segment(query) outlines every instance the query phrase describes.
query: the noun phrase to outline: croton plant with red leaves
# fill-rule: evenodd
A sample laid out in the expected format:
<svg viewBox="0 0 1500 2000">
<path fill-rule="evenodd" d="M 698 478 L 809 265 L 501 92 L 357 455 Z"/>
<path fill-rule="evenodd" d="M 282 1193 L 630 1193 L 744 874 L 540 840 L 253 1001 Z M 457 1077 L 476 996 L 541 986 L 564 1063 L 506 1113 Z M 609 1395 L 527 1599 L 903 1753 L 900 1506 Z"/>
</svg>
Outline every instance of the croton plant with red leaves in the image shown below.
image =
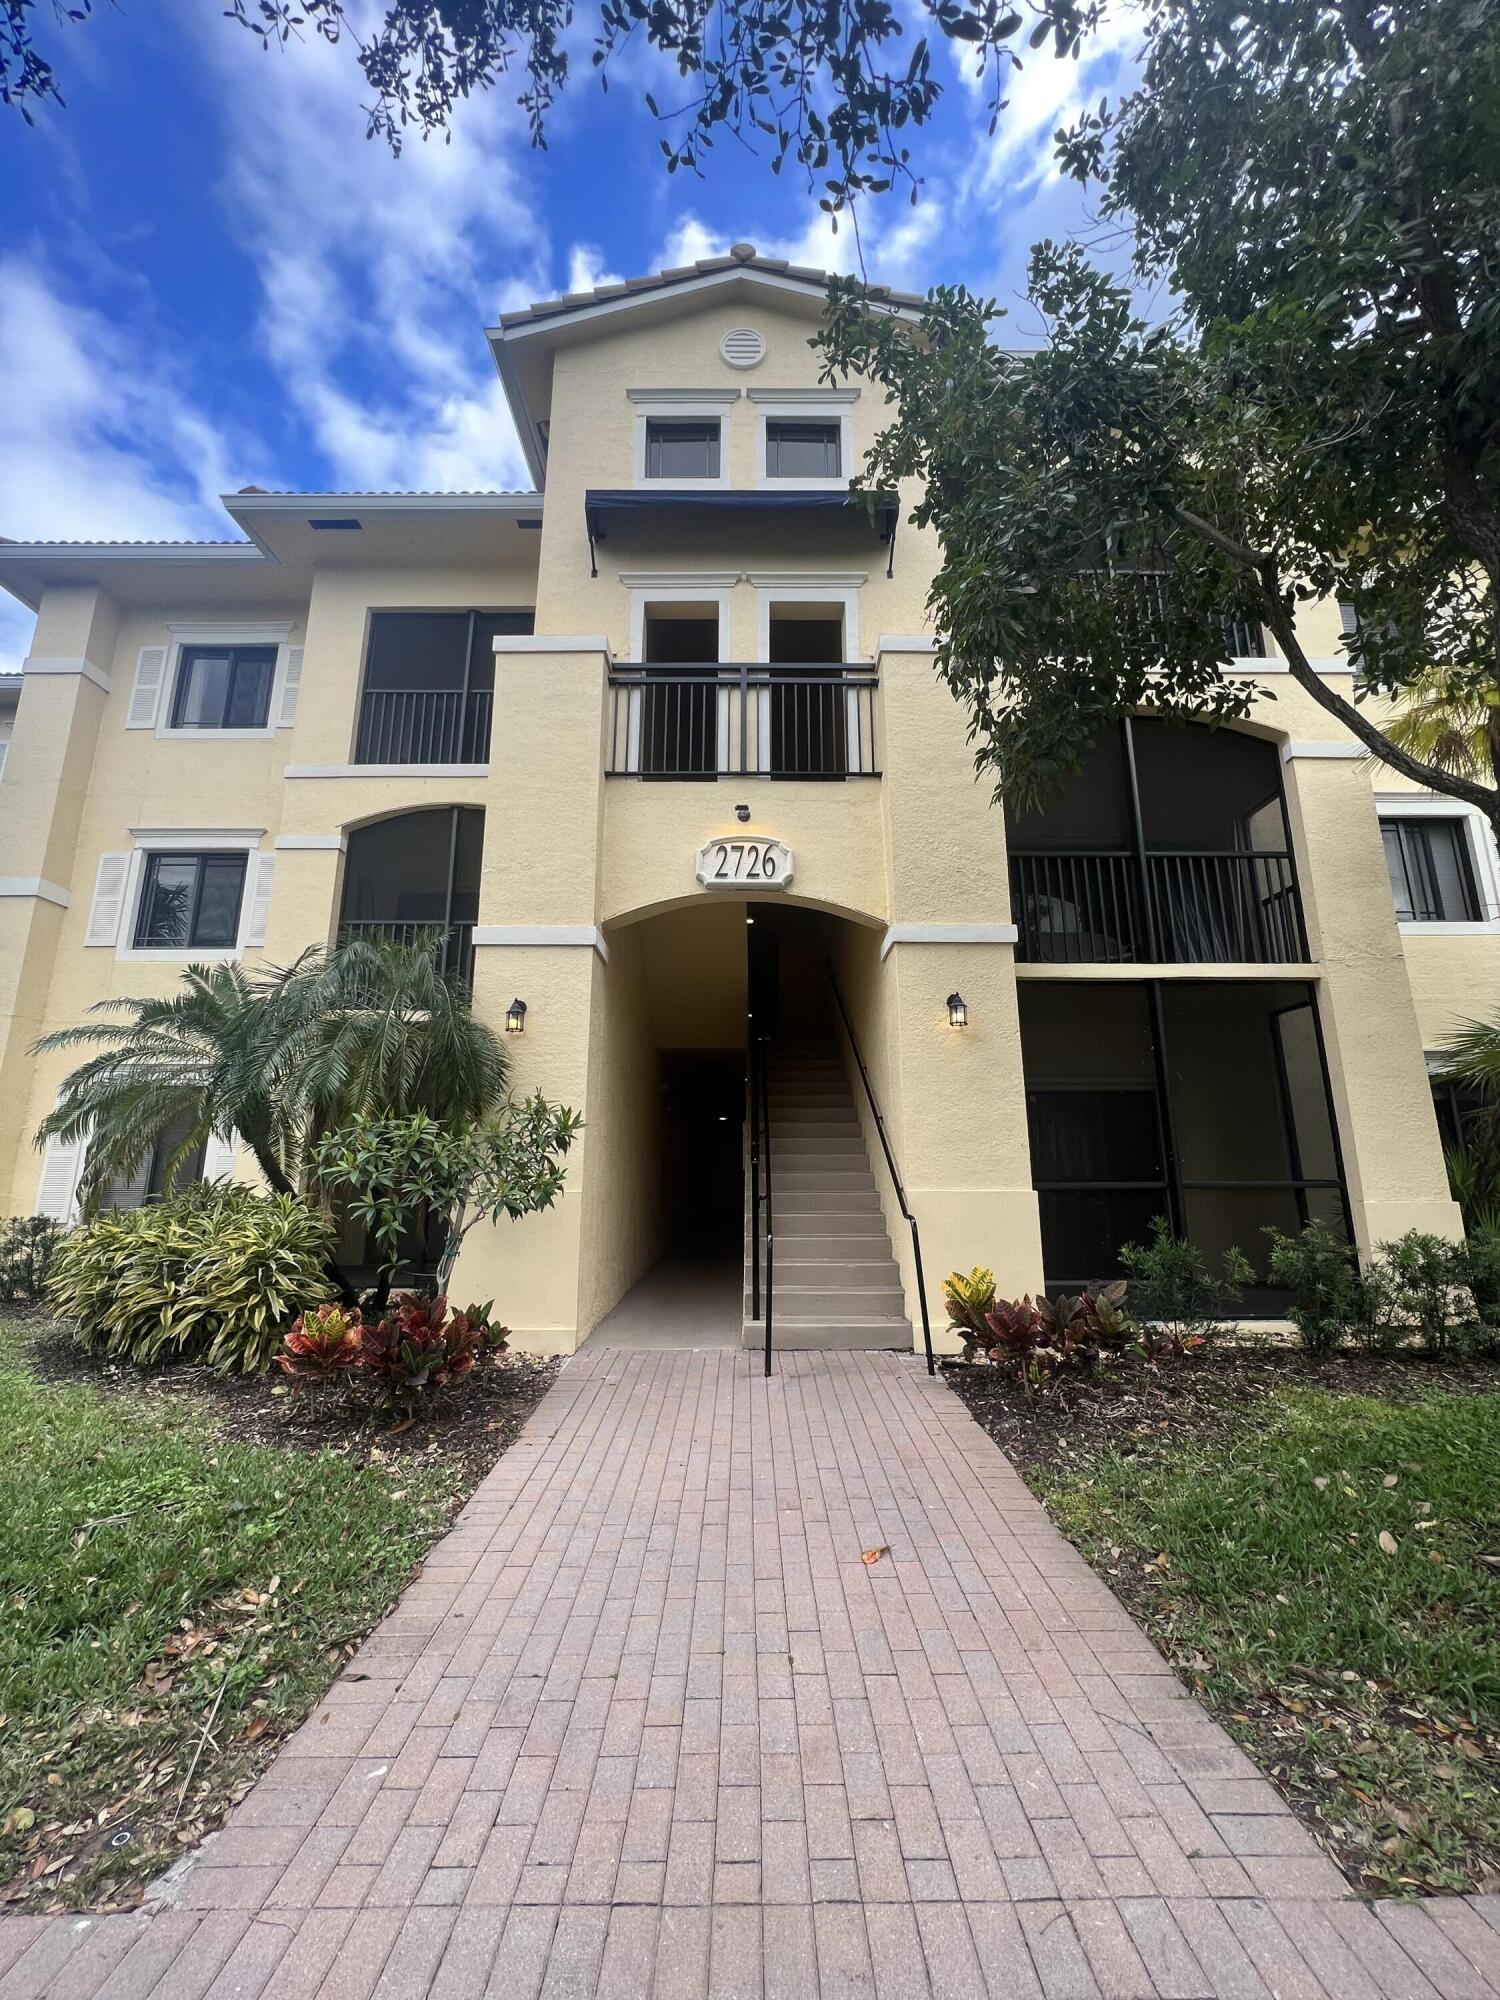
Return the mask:
<svg viewBox="0 0 1500 2000">
<path fill-rule="evenodd" d="M 289 1375 L 324 1378 L 348 1370 L 358 1369 L 379 1384 L 387 1399 L 411 1405 L 427 1392 L 449 1386 L 470 1374 L 479 1362 L 497 1357 L 507 1346 L 508 1329 L 491 1321 L 492 1301 L 455 1311 L 444 1296 L 426 1297 L 407 1292 L 396 1296 L 379 1319 L 366 1324 L 357 1308 L 325 1305 L 299 1319 L 286 1337 L 278 1363 Z"/>
</svg>

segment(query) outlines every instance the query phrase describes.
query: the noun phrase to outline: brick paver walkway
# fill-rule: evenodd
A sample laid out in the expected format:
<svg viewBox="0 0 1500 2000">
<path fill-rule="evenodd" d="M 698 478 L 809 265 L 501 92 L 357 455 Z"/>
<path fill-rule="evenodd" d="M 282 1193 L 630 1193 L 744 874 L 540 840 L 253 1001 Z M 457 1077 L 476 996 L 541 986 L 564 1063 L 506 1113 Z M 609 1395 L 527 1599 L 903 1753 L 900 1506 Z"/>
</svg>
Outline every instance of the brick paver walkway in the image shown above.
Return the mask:
<svg viewBox="0 0 1500 2000">
<path fill-rule="evenodd" d="M 740 1353 L 600 1351 L 576 1357 L 395 1610 L 221 1832 L 181 1869 L 154 1914 L 0 1922 L 0 2000 L 456 2000 L 588 1997 L 947 2000 L 1495 2000 L 1500 1991 L 1500 1898 L 1368 1906 L 1359 1902 L 1266 1783 L 1179 1684 L 1115 1599 L 1053 1527 L 956 1397 L 900 1355 L 785 1355 L 769 1386 Z"/>
</svg>

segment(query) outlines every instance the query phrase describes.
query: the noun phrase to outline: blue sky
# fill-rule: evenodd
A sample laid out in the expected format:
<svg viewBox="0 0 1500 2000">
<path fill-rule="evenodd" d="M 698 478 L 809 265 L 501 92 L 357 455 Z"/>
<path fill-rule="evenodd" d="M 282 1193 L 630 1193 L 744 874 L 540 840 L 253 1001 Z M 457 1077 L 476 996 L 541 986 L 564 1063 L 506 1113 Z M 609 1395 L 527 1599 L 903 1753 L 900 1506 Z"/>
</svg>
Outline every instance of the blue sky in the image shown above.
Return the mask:
<svg viewBox="0 0 1500 2000">
<path fill-rule="evenodd" d="M 0 531 L 11 539 L 213 537 L 234 533 L 215 496 L 245 484 L 314 489 L 514 486 L 528 483 L 480 329 L 503 310 L 583 285 L 720 253 L 736 239 L 806 263 L 850 269 L 854 246 L 846 223 L 835 239 L 805 183 L 726 141 L 702 179 L 666 174 L 642 93 L 651 81 L 645 51 L 614 71 L 607 96 L 581 61 L 539 154 L 503 90 L 460 108 L 451 144 L 411 142 L 400 160 L 363 136 L 362 85 L 351 51 L 311 41 L 266 53 L 211 0 L 117 0 L 80 28 L 56 27 L 37 9 L 69 102 L 31 128 L 0 112 Z M 925 181 L 915 210 L 904 196 L 864 205 L 860 223 L 869 277 L 909 288 L 957 280 L 1014 304 L 1031 242 L 1089 226 L 1082 194 L 1052 173 L 1050 134 L 1080 106 L 1128 82 L 1138 41 L 1127 16 L 1079 63 L 1029 55 L 992 138 L 987 105 L 944 52 L 953 78 L 937 121 L 914 142 Z M 31 619 L 0 597 L 0 671 L 16 668 L 27 650 Z M 581 10 L 579 49 L 586 50 L 593 10 Z"/>
</svg>

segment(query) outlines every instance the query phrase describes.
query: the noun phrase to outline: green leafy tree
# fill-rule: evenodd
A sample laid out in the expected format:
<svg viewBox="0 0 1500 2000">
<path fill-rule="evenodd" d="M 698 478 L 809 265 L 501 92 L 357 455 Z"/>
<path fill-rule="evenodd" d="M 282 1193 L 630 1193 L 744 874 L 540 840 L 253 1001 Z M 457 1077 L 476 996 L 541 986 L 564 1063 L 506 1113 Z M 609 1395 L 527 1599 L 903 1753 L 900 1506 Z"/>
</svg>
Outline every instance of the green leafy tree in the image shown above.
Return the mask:
<svg viewBox="0 0 1500 2000">
<path fill-rule="evenodd" d="M 438 1225 L 445 1239 L 436 1274 L 436 1290 L 443 1294 L 466 1235 L 477 1223 L 513 1219 L 551 1207 L 562 1191 L 565 1175 L 563 1162 L 582 1124 L 577 1113 L 553 1105 L 539 1093 L 510 1105 L 483 1125 L 449 1126 L 420 1111 L 388 1117 L 360 1115 L 316 1142 L 310 1164 L 316 1185 L 365 1228 L 382 1252 L 381 1303 L 402 1260 L 404 1243 Z"/>
<path fill-rule="evenodd" d="M 837 282 L 823 348 L 828 368 L 873 377 L 896 407 L 864 473 L 867 488 L 921 481 L 917 518 L 938 530 L 944 555 L 931 591 L 940 670 L 969 714 L 979 765 L 1018 804 L 1034 803 L 1075 774 L 1099 729 L 1135 707 L 1220 723 L 1245 715 L 1255 694 L 1243 676 L 1225 677 L 1234 618 L 1259 620 L 1310 697 L 1387 764 L 1419 783 L 1478 807 L 1500 831 L 1500 737 L 1487 733 L 1479 772 L 1382 726 L 1382 709 L 1440 681 L 1448 702 L 1483 713 L 1500 692 L 1500 0 L 1383 5 L 1366 0 L 1150 0 L 1140 87 L 1058 137 L 1062 166 L 1094 189 L 1103 221 L 1130 233 L 1134 281 L 1177 303 L 1165 320 L 1144 317 L 1127 282 L 1095 266 L 1078 244 L 1034 248 L 1028 290 L 1047 332 L 1041 350 L 1018 357 L 997 344 L 998 308 L 955 289 L 931 293 L 916 333 L 852 281 Z M 1298 639 L 1296 605 L 1336 595 L 1356 608 L 1354 699 L 1319 674 Z"/>
<path fill-rule="evenodd" d="M 599 0 L 589 65 L 607 86 L 609 63 L 632 42 L 644 41 L 686 85 L 685 101 L 662 112 L 648 93 L 646 105 L 669 129 L 660 141 L 667 168 L 698 170 L 722 133 L 765 149 L 775 172 L 789 159 L 826 187 L 824 207 L 842 207 L 849 195 L 916 181 L 905 137 L 930 119 L 944 92 L 932 42 L 955 41 L 988 85 L 995 114 L 1026 44 L 1069 52 L 1102 12 L 1102 0 L 1021 0 L 1017 6 L 925 0 L 909 11 L 886 0 L 853 0 L 839 8 L 808 0 L 723 0 L 711 9 L 697 0 Z M 427 136 L 445 132 L 462 101 L 512 78 L 535 145 L 544 145 L 547 119 L 570 76 L 574 0 L 390 0 L 361 33 L 362 11 L 343 0 L 223 0 L 223 12 L 270 48 L 303 34 L 352 45 L 368 93 L 369 132 L 398 151 L 408 130 Z M 0 97 L 30 121 L 32 106 L 62 97 L 55 72 L 37 42 L 32 0 L 0 0 Z M 58 19 L 83 20 L 92 10 L 93 0 L 54 0 Z"/>
<path fill-rule="evenodd" d="M 502 1041 L 437 969 L 433 949 L 359 940 L 332 951 L 310 950 L 289 967 L 251 974 L 238 964 L 187 967 L 177 992 L 163 999 L 110 999 L 92 1008 L 89 1022 L 46 1036 L 34 1046 L 37 1054 L 91 1047 L 100 1051 L 71 1073 L 36 1138 L 88 1142 L 81 1194 L 86 1213 L 96 1207 L 109 1183 L 133 1178 L 165 1133 L 179 1135 L 165 1166 L 168 1179 L 213 1135 L 239 1134 L 273 1192 L 295 1193 L 305 1181 L 308 1152 L 320 1136 L 358 1114 L 382 1116 L 420 1110 L 456 1124 L 485 1118 L 504 1098 L 509 1065 Z"/>
</svg>

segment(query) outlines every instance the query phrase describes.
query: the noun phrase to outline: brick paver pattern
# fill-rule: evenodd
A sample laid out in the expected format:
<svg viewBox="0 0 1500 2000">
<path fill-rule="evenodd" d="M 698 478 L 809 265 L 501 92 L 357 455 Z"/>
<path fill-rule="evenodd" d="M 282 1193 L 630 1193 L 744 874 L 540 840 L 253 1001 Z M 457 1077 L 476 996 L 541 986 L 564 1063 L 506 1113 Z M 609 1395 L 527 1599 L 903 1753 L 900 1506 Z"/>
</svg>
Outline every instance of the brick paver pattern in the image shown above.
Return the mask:
<svg viewBox="0 0 1500 2000">
<path fill-rule="evenodd" d="M 1500 1897 L 1368 1905 L 1358 1900 L 1274 1791 L 1187 1692 L 950 1391 L 900 1354 L 785 1354 L 769 1384 L 740 1353 L 603 1351 L 577 1355 L 388 1618 L 230 1819 L 135 1915 L 0 1921 L 0 2000 L 473 2000 L 477 1997 L 867 2000 L 1495 2000 L 1500 1991 Z"/>
</svg>

